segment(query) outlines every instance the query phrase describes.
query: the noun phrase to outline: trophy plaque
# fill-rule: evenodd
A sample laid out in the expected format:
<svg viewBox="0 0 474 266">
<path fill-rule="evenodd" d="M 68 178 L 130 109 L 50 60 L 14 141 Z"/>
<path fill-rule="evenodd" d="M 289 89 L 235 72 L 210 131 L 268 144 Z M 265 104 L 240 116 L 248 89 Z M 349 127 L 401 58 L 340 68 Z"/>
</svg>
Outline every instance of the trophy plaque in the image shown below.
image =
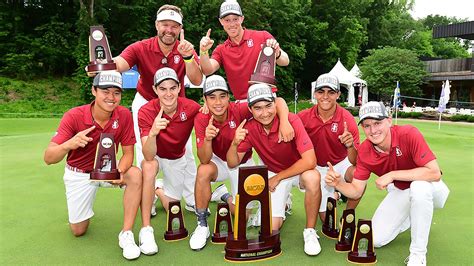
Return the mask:
<svg viewBox="0 0 474 266">
<path fill-rule="evenodd" d="M 336 224 L 337 219 L 336 206 L 336 201 L 333 197 L 328 197 L 327 204 L 326 212 L 325 216 L 325 220 L 322 226 L 322 233 L 329 238 L 333 239 L 337 239 L 339 235 L 339 231 Z"/>
<path fill-rule="evenodd" d="M 264 43 L 256 64 L 253 75 L 252 73 L 249 84 L 263 83 L 267 84 L 272 87 L 276 87 L 275 70 L 276 63 L 275 50 L 269 46 L 267 46 Z"/>
<path fill-rule="evenodd" d="M 348 261 L 354 263 L 363 263 L 365 264 L 376 263 L 376 255 L 374 251 L 373 241 L 373 237 L 371 224 L 371 220 L 367 220 L 359 219 L 358 221 L 357 228 L 352 245 L 352 248 L 347 257 Z"/>
<path fill-rule="evenodd" d="M 95 162 L 94 169 L 90 174 L 90 181 L 109 181 L 120 180 L 120 174 L 118 171 L 116 164 L 116 146 L 114 141 L 114 137 L 113 133 L 101 133 L 99 142 L 97 146 L 96 158 Z"/>
<path fill-rule="evenodd" d="M 188 236 L 188 232 L 185 227 L 183 215 L 180 203 L 180 201 L 169 201 L 169 207 L 167 213 L 167 229 L 164 234 L 164 239 L 167 241 L 174 241 L 183 239 Z"/>
<path fill-rule="evenodd" d="M 273 231 L 271 223 L 272 219 L 270 193 L 268 187 L 268 171 L 266 166 L 255 166 L 251 167 L 239 167 L 238 192 L 235 199 L 235 209 L 234 226 L 233 235 L 228 236 L 225 248 L 225 260 L 235 262 L 255 261 L 263 259 L 273 258 L 281 254 L 281 244 L 279 231 Z M 257 239 L 246 239 L 246 205 L 252 201 L 258 201 L 261 206 L 261 222 L 260 233 Z"/>
<path fill-rule="evenodd" d="M 335 246 L 336 251 L 346 252 L 351 250 L 352 244 L 354 237 L 356 225 L 355 227 L 355 210 L 353 209 L 348 209 L 343 211 L 342 218 L 342 223 L 340 229 L 338 241 Z"/>
<path fill-rule="evenodd" d="M 113 62 L 107 38 L 103 26 L 90 26 L 89 47 L 89 51 L 90 61 L 87 67 L 87 72 L 93 73 L 103 71 L 112 70 L 116 70 L 116 64 Z"/>
<path fill-rule="evenodd" d="M 231 220 L 231 216 L 229 206 L 227 203 L 219 203 L 217 207 L 217 210 L 215 216 L 215 222 L 214 231 L 211 240 L 214 243 L 225 243 L 228 236 L 233 234 L 232 224 Z"/>
</svg>

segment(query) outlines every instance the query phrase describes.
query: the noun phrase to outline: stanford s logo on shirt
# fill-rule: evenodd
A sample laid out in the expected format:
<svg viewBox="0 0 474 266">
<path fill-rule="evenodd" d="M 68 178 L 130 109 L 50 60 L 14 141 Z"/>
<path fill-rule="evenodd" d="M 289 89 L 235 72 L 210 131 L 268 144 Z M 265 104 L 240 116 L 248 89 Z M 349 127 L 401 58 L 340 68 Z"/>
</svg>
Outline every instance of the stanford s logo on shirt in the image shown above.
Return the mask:
<svg viewBox="0 0 474 266">
<path fill-rule="evenodd" d="M 337 132 L 338 128 L 338 124 L 336 123 L 332 123 L 331 127 L 331 131 L 335 133 Z"/>
<path fill-rule="evenodd" d="M 175 55 L 174 58 L 174 63 L 177 64 L 180 62 L 180 56 L 179 55 Z"/>
<path fill-rule="evenodd" d="M 248 41 L 247 39 L 247 45 L 249 48 L 253 47 L 254 43 L 253 45 L 253 39 L 249 39 Z"/>
<path fill-rule="evenodd" d="M 112 125 L 112 129 L 117 129 L 119 126 L 118 120 L 115 120 Z"/>
<path fill-rule="evenodd" d="M 232 128 L 232 129 L 236 127 L 236 123 L 232 120 L 228 122 L 230 123 L 229 124 L 230 128 Z"/>
<path fill-rule="evenodd" d="M 181 122 L 182 121 L 186 121 L 187 119 L 186 113 L 185 112 L 181 112 L 180 115 Z"/>
<path fill-rule="evenodd" d="M 402 152 L 398 146 L 396 148 L 396 156 L 399 157 L 403 155 Z"/>
</svg>

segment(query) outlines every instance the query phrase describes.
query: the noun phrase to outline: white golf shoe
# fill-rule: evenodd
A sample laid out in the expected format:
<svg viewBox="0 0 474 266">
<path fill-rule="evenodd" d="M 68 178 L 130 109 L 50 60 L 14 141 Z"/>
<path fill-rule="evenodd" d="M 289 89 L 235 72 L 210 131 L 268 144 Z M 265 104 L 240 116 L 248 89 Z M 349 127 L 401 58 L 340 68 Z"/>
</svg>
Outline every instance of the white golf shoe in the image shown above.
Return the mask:
<svg viewBox="0 0 474 266">
<path fill-rule="evenodd" d="M 157 253 L 158 251 L 158 247 L 155 240 L 154 235 L 154 231 L 152 227 L 151 226 L 147 226 L 140 229 L 139 238 L 140 248 L 141 252 L 146 255 L 152 255 Z"/>
<path fill-rule="evenodd" d="M 118 237 L 119 241 L 119 245 L 123 250 L 123 257 L 129 260 L 137 259 L 140 255 L 140 248 L 136 245 L 133 232 L 129 231 L 124 231 L 126 232 L 121 231 L 123 232 L 120 232 Z"/>
<path fill-rule="evenodd" d="M 206 226 L 197 225 L 197 226 L 190 239 L 189 243 L 192 250 L 197 251 L 201 250 L 205 247 L 207 243 L 207 239 L 209 238 L 210 234 L 209 228 L 210 227 Z"/>
<path fill-rule="evenodd" d="M 318 240 L 319 237 L 316 232 L 315 229 L 311 228 L 305 228 L 303 232 L 304 240 L 304 250 L 306 254 L 312 256 L 320 254 L 321 248 L 320 244 Z"/>
<path fill-rule="evenodd" d="M 211 197 L 211 201 L 214 202 L 222 202 L 221 198 L 224 194 L 228 193 L 227 186 L 226 188 L 225 184 L 221 184 L 212 192 Z"/>
<path fill-rule="evenodd" d="M 422 266 L 426 265 L 426 255 L 411 253 L 409 256 L 405 261 L 405 263 L 409 266 Z"/>
</svg>

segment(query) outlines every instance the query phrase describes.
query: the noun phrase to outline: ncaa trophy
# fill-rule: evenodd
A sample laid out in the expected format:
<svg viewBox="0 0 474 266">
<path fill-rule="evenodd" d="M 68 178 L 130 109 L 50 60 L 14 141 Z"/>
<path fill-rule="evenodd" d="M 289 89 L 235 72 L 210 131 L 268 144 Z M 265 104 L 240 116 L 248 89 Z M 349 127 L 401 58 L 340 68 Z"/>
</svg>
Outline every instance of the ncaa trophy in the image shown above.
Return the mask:
<svg viewBox="0 0 474 266">
<path fill-rule="evenodd" d="M 327 204 L 325 219 L 325 220 L 322 226 L 322 233 L 329 238 L 333 239 L 337 239 L 339 234 L 336 223 L 337 218 L 336 207 L 336 201 L 333 197 L 328 197 Z"/>
<path fill-rule="evenodd" d="M 101 133 L 99 142 L 97 146 L 96 158 L 94 166 L 94 170 L 90 174 L 90 181 L 112 181 L 120 179 L 120 174 L 117 168 L 116 163 L 116 146 L 114 141 L 114 137 L 113 133 Z"/>
<path fill-rule="evenodd" d="M 263 43 L 263 46 L 258 59 L 255 67 L 254 72 L 251 76 L 249 83 L 252 84 L 260 83 L 264 83 L 272 87 L 272 88 L 276 87 L 275 70 L 276 63 L 275 50 L 271 47 Z"/>
<path fill-rule="evenodd" d="M 376 263 L 377 259 L 376 260 L 376 255 L 374 251 L 373 241 L 373 237 L 371 225 L 371 220 L 367 220 L 359 219 L 358 221 L 357 228 L 352 245 L 352 249 L 348 254 L 347 261 L 358 264 L 371 264 Z"/>
<path fill-rule="evenodd" d="M 212 235 L 211 241 L 214 243 L 225 243 L 228 236 L 233 234 L 233 233 L 230 210 L 229 209 L 229 205 L 226 203 L 219 203 L 217 207 L 217 211 L 215 215 L 215 222 L 214 231 Z"/>
<path fill-rule="evenodd" d="M 273 231 L 271 223 L 272 216 L 271 211 L 270 193 L 268 187 L 268 171 L 266 166 L 255 166 L 251 167 L 239 167 L 238 192 L 235 198 L 235 209 L 234 226 L 233 235 L 228 236 L 225 248 L 225 260 L 235 262 L 243 262 L 254 261 L 276 257 L 281 254 L 281 244 L 279 231 Z M 248 240 L 246 237 L 246 207 L 248 203 L 255 200 L 259 202 L 261 206 L 261 224 L 260 233 L 257 239 L 252 239 Z"/>
<path fill-rule="evenodd" d="M 343 252 L 350 251 L 354 237 L 355 231 L 355 210 L 353 209 L 348 209 L 343 211 L 342 217 L 342 221 L 338 239 L 338 241 L 335 246 L 335 250 L 338 251 Z"/>
<path fill-rule="evenodd" d="M 183 239 L 188 236 L 188 232 L 185 227 L 183 215 L 180 203 L 180 201 L 170 201 L 169 204 L 167 214 L 167 229 L 164 234 L 164 239 L 167 241 L 174 241 Z"/>
<path fill-rule="evenodd" d="M 90 61 L 86 71 L 89 73 L 93 73 L 110 70 L 115 70 L 117 65 L 113 62 L 107 38 L 103 26 L 90 26 L 89 47 L 89 55 Z"/>
</svg>

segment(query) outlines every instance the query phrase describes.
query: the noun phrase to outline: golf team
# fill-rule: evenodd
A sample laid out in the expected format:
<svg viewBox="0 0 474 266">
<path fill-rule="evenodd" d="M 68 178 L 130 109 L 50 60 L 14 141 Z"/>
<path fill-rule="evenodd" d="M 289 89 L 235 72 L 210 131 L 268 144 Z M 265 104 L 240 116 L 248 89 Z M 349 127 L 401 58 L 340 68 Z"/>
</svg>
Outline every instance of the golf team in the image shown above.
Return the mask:
<svg viewBox="0 0 474 266">
<path fill-rule="evenodd" d="M 190 249 L 197 251 L 204 248 L 210 235 L 208 222 L 210 201 L 228 202 L 233 214 L 237 189 L 238 167 L 265 164 L 268 168 L 268 184 L 271 195 L 272 230 L 280 230 L 291 206 L 291 187 L 296 187 L 303 193 L 306 222 L 303 230 L 304 252 L 311 257 L 319 254 L 321 250 L 316 229 L 318 215 L 324 222 L 327 197 L 347 196 L 347 209 L 355 209 L 364 193 L 371 172 L 379 177 L 375 180 L 378 189 L 386 190 L 387 194 L 372 216 L 374 247 L 383 247 L 408 228 L 412 231 L 407 265 L 425 265 L 429 233 L 434 209 L 443 207 L 450 191 L 441 179 L 442 173 L 435 157 L 421 133 L 415 127 L 392 125 L 392 119 L 382 103 L 369 102 L 360 107 L 359 123 L 367 138 L 361 144 L 355 118 L 336 102 L 341 94 L 338 78 L 330 74 L 324 74 L 318 77 L 314 94 L 317 104 L 296 114 L 289 113 L 285 100 L 277 97 L 275 89 L 265 84 L 248 85 L 263 43 L 275 50 L 277 66 L 289 65 L 289 58 L 270 33 L 243 28 L 244 15 L 237 1 L 225 1 L 220 6 L 219 21 L 228 36 L 227 40 L 209 53 L 214 44 L 210 28 L 199 43 L 199 58 L 192 44 L 184 39 L 183 18 L 180 8 L 167 4 L 158 9 L 155 25 L 158 35 L 129 45 L 114 61 L 118 71 L 103 71 L 94 76 L 91 92 L 95 98 L 92 103 L 74 108 L 65 113 L 56 132 L 44 153 L 44 159 L 47 164 L 59 163 L 67 155 L 64 177 L 70 228 L 75 237 L 86 233 L 93 211 L 94 200 L 99 187 L 119 187 L 124 189 L 123 205 L 124 211 L 123 227 L 118 237 L 125 259 L 137 259 L 141 254 L 152 255 L 159 252 L 150 218 L 156 215 L 155 204 L 159 199 L 166 211 L 169 202 L 184 199 L 186 209 L 197 215 L 197 225 L 189 240 Z M 117 164 L 120 180 L 109 182 L 91 182 L 89 176 L 94 167 L 95 154 L 101 133 L 113 133 L 116 144 L 122 146 L 122 154 Z M 140 76 L 131 112 L 120 104 L 122 92 L 122 73 L 135 65 L 138 69 Z M 185 97 L 184 75 L 194 84 L 203 84 L 203 106 Z M 132 229 L 139 209 L 142 223 L 137 245 Z M 248 217 L 248 226 L 259 226 L 260 206 L 252 206 L 258 208 L 257 213 Z M 196 138 L 197 157 L 200 163 L 196 167 L 191 134 L 194 127 Z M 230 194 L 223 183 L 212 192 L 211 183 L 229 180 L 231 187 Z M 227 81 L 215 73 L 221 66 L 225 72 Z M 252 158 L 253 150 L 258 154 L 258 164 Z M 164 174 L 162 179 L 156 179 L 160 171 Z M 231 93 L 237 101 L 230 102 Z M 136 156 L 136 167 L 132 164 Z"/>
</svg>

